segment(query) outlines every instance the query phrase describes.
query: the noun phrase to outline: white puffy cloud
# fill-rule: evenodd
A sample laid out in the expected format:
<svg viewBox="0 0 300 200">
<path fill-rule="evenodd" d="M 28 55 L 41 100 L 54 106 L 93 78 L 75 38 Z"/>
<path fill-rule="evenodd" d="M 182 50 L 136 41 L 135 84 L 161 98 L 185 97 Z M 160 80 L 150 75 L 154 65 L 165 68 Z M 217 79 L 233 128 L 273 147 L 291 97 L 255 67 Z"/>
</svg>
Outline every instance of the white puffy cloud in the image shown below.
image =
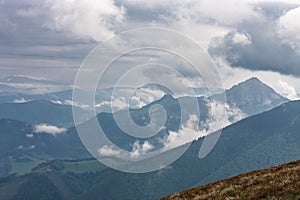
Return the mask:
<svg viewBox="0 0 300 200">
<path fill-rule="evenodd" d="M 14 103 L 25 103 L 29 101 L 29 100 L 24 99 L 26 98 L 19 98 L 21 99 L 16 99 L 15 98 Z"/>
<path fill-rule="evenodd" d="M 242 119 L 246 117 L 246 113 L 245 115 L 238 107 L 234 106 L 230 106 L 226 103 L 221 102 L 213 100 L 213 101 L 209 102 L 209 116 L 207 120 L 202 124 L 201 123 L 200 131 L 203 136 L 207 135 L 223 128 Z"/>
<path fill-rule="evenodd" d="M 129 153 L 131 159 L 137 159 L 139 158 L 153 149 L 154 149 L 154 147 L 149 141 L 145 141 L 141 143 L 140 141 L 135 141 L 132 145 L 132 149 Z M 97 150 L 98 154 L 102 157 L 112 157 L 119 158 L 123 157 L 124 158 L 127 152 L 124 150 L 117 149 L 112 146 L 105 145 L 99 149 Z"/>
<path fill-rule="evenodd" d="M 132 151 L 130 153 L 131 158 L 137 158 L 146 153 L 152 150 L 153 148 L 154 150 L 154 146 L 148 141 L 144 141 L 141 145 L 139 141 L 135 141 L 132 146 Z"/>
<path fill-rule="evenodd" d="M 128 108 L 141 108 L 161 98 L 166 94 L 163 90 L 148 88 L 140 88 L 136 89 L 132 88 L 116 88 L 117 91 L 111 101 L 101 101 L 94 106 L 100 110 L 98 111 L 105 110 L 105 108 L 111 108 L 112 106 L 112 111 L 116 112 L 116 111 Z"/>
<path fill-rule="evenodd" d="M 120 157 L 120 156 L 122 152 L 119 150 L 115 150 L 114 148 L 107 145 L 105 145 L 99 149 L 98 152 L 99 155 L 105 157 Z"/>
<path fill-rule="evenodd" d="M 183 124 L 179 130 L 177 132 L 173 131 L 169 131 L 168 135 L 164 137 L 161 141 L 162 142 L 164 146 L 164 150 L 168 150 L 185 144 L 193 141 L 204 135 L 200 135 L 202 134 L 198 131 L 199 129 L 197 122 L 198 122 L 198 117 L 195 115 L 191 115 L 184 125 Z"/>
<path fill-rule="evenodd" d="M 163 138 L 161 142 L 164 146 L 164 150 L 168 150 L 188 143 L 198 139 L 216 131 L 220 130 L 225 127 L 246 117 L 246 115 L 242 113 L 240 109 L 236 107 L 227 105 L 227 104 L 215 101 L 211 101 L 209 107 L 209 116 L 207 120 L 199 126 L 197 123 L 199 118 L 195 115 L 188 116 L 190 117 L 181 127 L 177 132 L 173 131 L 169 131 L 168 135 Z"/>
<path fill-rule="evenodd" d="M 239 43 L 243 45 L 246 45 L 251 44 L 251 36 L 249 34 L 236 32 L 234 35 L 233 40 L 234 43 Z"/>
<path fill-rule="evenodd" d="M 55 126 L 44 124 L 39 124 L 34 127 L 34 133 L 43 133 L 50 134 L 56 136 L 54 135 L 60 134 L 66 132 L 67 129 L 64 128 L 60 128 Z"/>
</svg>

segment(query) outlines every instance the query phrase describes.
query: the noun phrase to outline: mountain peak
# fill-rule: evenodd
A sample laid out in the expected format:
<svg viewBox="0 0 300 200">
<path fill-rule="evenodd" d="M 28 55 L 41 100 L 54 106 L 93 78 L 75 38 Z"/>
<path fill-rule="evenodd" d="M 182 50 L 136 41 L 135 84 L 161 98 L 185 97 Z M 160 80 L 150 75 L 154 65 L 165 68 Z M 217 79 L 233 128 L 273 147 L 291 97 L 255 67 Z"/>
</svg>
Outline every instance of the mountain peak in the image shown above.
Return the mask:
<svg viewBox="0 0 300 200">
<path fill-rule="evenodd" d="M 264 83 L 256 77 L 252 77 L 252 78 L 246 80 L 235 85 L 228 90 L 226 91 L 227 95 L 232 92 L 235 92 L 237 89 L 240 93 L 242 91 L 247 92 L 251 92 L 254 96 L 256 92 L 264 92 L 273 93 L 280 96 L 279 94 L 274 91 L 271 87 Z"/>
<path fill-rule="evenodd" d="M 245 85 L 250 86 L 260 86 L 267 87 L 271 89 L 271 87 L 270 87 L 264 83 L 259 79 L 256 77 L 252 77 L 244 81 L 239 83 L 231 88 L 232 89 L 236 86 L 241 86 Z"/>
<path fill-rule="evenodd" d="M 241 83 L 253 82 L 257 82 L 261 83 L 263 82 L 256 77 L 252 77 L 243 82 Z"/>
<path fill-rule="evenodd" d="M 253 77 L 234 86 L 225 92 L 228 105 L 233 105 L 239 107 L 245 114 L 249 115 L 258 114 L 257 110 L 262 111 L 266 111 L 288 101 L 288 99 L 284 98 L 270 87 L 261 81 L 257 77 Z M 218 99 L 218 95 L 214 98 Z"/>
</svg>

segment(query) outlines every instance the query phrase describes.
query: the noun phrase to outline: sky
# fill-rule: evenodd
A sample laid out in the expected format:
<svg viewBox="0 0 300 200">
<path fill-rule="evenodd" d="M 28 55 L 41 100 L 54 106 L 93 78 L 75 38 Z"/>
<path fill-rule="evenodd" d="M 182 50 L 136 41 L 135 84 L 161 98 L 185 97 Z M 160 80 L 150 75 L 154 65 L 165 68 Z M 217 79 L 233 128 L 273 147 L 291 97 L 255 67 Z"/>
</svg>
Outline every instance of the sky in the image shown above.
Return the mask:
<svg viewBox="0 0 300 200">
<path fill-rule="evenodd" d="M 85 57 L 98 45 L 126 30 L 145 27 L 157 27 L 166 28 L 180 32 L 191 38 L 211 56 L 215 63 L 226 88 L 253 76 L 256 76 L 282 94 L 286 94 L 291 99 L 297 99 L 300 92 L 300 33 L 300 0 L 226 0 L 222 1 L 214 0 L 154 0 L 150 1 L 142 0 L 103 0 L 99 1 L 91 0 L 28 0 L 24 1 L 14 0 L 0 0 L 0 78 L 12 75 L 28 75 L 68 83 L 73 83 L 76 74 Z M 193 79 L 193 71 L 186 70 L 184 64 L 162 53 L 143 51 L 130 57 L 126 57 L 120 65 L 130 64 L 129 58 L 140 59 L 150 61 L 156 56 L 163 57 L 169 65 L 175 65 L 183 71 L 188 78 Z M 162 73 L 154 70 L 141 75 L 154 78 Z M 170 41 L 165 41 L 170 49 L 176 49 L 175 42 L 176 38 L 170 37 Z M 147 35 L 138 35 L 137 39 L 142 41 L 147 37 L 152 37 L 158 33 L 152 32 Z M 109 80 L 120 68 L 116 67 L 105 79 Z M 191 49 L 183 46 L 186 52 L 192 54 Z"/>
</svg>

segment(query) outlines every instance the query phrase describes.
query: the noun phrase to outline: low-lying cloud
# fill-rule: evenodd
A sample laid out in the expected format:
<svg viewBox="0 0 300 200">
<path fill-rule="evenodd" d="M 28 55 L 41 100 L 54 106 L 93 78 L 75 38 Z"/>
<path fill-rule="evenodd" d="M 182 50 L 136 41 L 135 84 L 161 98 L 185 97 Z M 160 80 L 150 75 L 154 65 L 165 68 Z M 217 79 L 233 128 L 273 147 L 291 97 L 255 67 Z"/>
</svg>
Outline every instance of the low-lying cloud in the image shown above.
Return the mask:
<svg viewBox="0 0 300 200">
<path fill-rule="evenodd" d="M 177 132 L 173 131 L 169 131 L 168 135 L 164 137 L 161 141 L 164 146 L 163 149 L 166 150 L 172 149 L 177 147 L 188 143 L 198 139 L 199 138 L 203 136 L 201 132 L 199 132 L 199 128 L 197 123 L 198 121 L 198 117 L 195 115 L 190 115 L 188 120 L 181 127 Z"/>
<path fill-rule="evenodd" d="M 285 81 L 281 80 L 279 80 L 279 83 L 282 88 L 283 92 L 283 94 L 285 94 L 287 98 L 291 100 L 295 100 L 299 99 L 299 98 L 294 87 L 290 85 Z"/>
<path fill-rule="evenodd" d="M 116 158 L 120 157 L 120 156 L 122 152 L 119 150 L 117 150 L 110 146 L 106 145 L 105 145 L 99 149 L 98 152 L 99 155 L 105 157 L 118 157 Z"/>
<path fill-rule="evenodd" d="M 34 133 L 43 133 L 50 134 L 55 136 L 55 135 L 63 133 L 67 131 L 67 129 L 65 128 L 60 128 L 55 126 L 44 124 L 39 124 L 34 127 Z"/>
<path fill-rule="evenodd" d="M 19 98 L 21 99 L 16 99 L 15 98 L 14 103 L 25 103 L 30 101 L 24 98 Z"/>
<path fill-rule="evenodd" d="M 142 143 L 138 142 L 140 141 L 135 141 L 132 146 L 132 151 L 130 153 L 131 158 L 138 158 L 142 155 L 146 153 L 147 153 L 153 149 L 154 149 L 154 147 L 149 141 L 145 141 Z"/>
<path fill-rule="evenodd" d="M 148 141 L 141 142 L 137 140 L 132 145 L 132 149 L 129 153 L 131 159 L 137 159 L 139 158 L 150 151 L 154 149 L 154 145 L 153 145 Z M 123 150 L 117 149 L 112 146 L 105 145 L 99 149 L 97 150 L 98 154 L 102 157 L 111 157 L 120 158 L 123 156 L 125 156 L 125 151 Z"/>
<path fill-rule="evenodd" d="M 159 150 L 162 152 L 170 150 L 175 148 L 192 142 L 206 136 L 246 117 L 246 115 L 238 108 L 234 106 L 229 106 L 228 104 L 216 101 L 211 101 L 209 104 L 209 117 L 203 123 L 199 124 L 199 120 L 198 116 L 194 115 L 190 115 L 187 121 L 182 125 L 178 131 L 168 131 L 167 135 L 166 135 L 158 140 L 161 146 L 163 147 Z M 132 145 L 132 149 L 129 153 L 131 159 L 136 159 L 140 158 L 147 153 L 153 150 L 158 150 L 156 146 L 146 140 L 142 142 L 136 140 Z M 112 146 L 105 145 L 97 151 L 99 155 L 105 157 L 112 157 L 121 158 L 125 155 L 123 150 L 117 149 Z"/>
</svg>

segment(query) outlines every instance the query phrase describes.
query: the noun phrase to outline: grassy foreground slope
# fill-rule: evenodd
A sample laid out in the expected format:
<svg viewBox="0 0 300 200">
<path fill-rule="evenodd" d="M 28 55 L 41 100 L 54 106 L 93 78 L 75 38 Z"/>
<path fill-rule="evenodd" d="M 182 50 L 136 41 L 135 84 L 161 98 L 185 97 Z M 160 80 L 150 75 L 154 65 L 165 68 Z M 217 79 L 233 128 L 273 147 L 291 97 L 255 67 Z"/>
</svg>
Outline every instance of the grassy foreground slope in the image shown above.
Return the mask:
<svg viewBox="0 0 300 200">
<path fill-rule="evenodd" d="M 171 195 L 160 200 L 189 200 L 212 199 L 286 199 L 284 200 L 293 199 L 300 199 L 300 160 L 298 161 L 292 162 L 278 166 L 262 170 L 259 170 L 244 174 L 240 175 L 227 179 L 216 182 L 203 186 L 195 188 Z"/>
</svg>

